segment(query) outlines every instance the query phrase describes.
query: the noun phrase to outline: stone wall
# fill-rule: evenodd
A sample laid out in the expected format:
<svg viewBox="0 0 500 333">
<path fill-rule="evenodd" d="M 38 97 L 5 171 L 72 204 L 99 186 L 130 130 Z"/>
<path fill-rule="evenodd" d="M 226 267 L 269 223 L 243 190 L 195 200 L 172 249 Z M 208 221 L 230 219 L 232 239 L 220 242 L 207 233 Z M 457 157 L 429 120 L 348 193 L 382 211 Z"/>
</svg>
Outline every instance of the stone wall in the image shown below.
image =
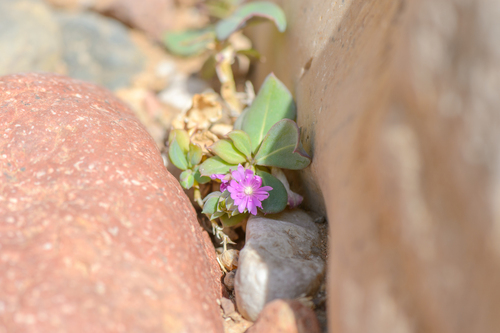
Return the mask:
<svg viewBox="0 0 500 333">
<path fill-rule="evenodd" d="M 329 274 L 328 279 L 330 332 L 500 332 L 500 154 L 500 43 L 499 1 L 445 0 L 290 0 L 281 2 L 290 23 L 286 34 L 280 35 L 270 25 L 253 29 L 258 49 L 263 51 L 267 61 L 256 71 L 257 86 L 272 68 L 291 90 L 297 101 L 304 146 L 313 156 L 312 166 L 301 173 L 308 207 L 317 211 L 326 211 L 330 230 Z"/>
</svg>

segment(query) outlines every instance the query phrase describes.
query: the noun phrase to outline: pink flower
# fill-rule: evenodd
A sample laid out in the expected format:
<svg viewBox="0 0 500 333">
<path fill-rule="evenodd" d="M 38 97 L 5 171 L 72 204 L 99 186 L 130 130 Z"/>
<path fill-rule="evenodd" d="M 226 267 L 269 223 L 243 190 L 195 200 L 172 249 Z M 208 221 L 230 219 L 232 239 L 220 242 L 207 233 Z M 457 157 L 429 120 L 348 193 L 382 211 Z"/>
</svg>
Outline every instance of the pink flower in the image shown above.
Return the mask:
<svg viewBox="0 0 500 333">
<path fill-rule="evenodd" d="M 220 191 L 223 192 L 225 191 L 228 185 L 230 177 L 228 176 L 230 175 L 220 174 L 214 174 L 209 177 L 213 180 L 218 179 L 221 181 L 220 187 Z"/>
<path fill-rule="evenodd" d="M 251 214 L 256 215 L 257 213 L 257 207 L 263 208 L 261 202 L 269 197 L 268 191 L 272 191 L 272 187 L 268 186 L 262 186 L 262 178 L 254 174 L 253 170 L 246 169 L 240 164 L 237 170 L 232 171 L 232 176 L 233 180 L 231 180 L 229 186 L 227 186 L 227 190 L 229 191 L 234 202 L 238 207 L 239 212 L 242 213 L 247 209 Z"/>
</svg>

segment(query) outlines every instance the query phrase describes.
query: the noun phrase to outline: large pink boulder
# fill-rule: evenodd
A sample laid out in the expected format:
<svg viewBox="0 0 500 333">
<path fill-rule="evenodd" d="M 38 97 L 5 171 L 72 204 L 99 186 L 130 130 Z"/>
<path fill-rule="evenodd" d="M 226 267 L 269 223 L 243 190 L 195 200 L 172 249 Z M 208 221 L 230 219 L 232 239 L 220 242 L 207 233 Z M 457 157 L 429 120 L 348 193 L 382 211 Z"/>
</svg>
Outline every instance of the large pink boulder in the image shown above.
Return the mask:
<svg viewBox="0 0 500 333">
<path fill-rule="evenodd" d="M 166 170 L 153 140 L 131 112 L 109 92 L 94 85 L 52 74 L 26 74 L 6 76 L 0 79 L 0 332 L 221 332 L 222 325 L 216 300 L 221 296 L 220 273 L 208 235 L 201 230 L 192 207 L 177 182 Z"/>
</svg>

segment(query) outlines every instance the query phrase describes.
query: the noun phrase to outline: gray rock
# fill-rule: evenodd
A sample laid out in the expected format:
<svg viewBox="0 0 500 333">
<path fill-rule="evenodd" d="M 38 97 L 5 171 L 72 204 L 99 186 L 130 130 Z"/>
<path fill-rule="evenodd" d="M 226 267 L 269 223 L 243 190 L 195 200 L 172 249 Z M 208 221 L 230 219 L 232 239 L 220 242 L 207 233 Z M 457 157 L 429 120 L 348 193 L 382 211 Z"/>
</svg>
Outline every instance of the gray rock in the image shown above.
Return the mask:
<svg viewBox="0 0 500 333">
<path fill-rule="evenodd" d="M 0 0 L 0 75 L 15 73 L 19 72 L 36 71 L 57 72 L 62 60 L 62 46 L 61 33 L 59 27 L 52 14 L 49 7 L 44 2 L 33 0 Z"/>
<path fill-rule="evenodd" d="M 318 243 L 319 236 L 317 227 L 310 216 L 303 211 L 297 209 L 274 215 L 251 217 L 247 225 L 245 247 L 241 250 L 235 282 L 235 290 L 237 305 L 240 312 L 247 319 L 255 320 L 260 312 L 267 303 L 275 299 L 293 299 L 303 295 L 312 295 L 319 287 L 324 274 L 325 264 L 321 258 Z"/>
<path fill-rule="evenodd" d="M 236 270 L 235 270 L 228 272 L 225 276 L 223 282 L 227 289 L 231 291 L 234 290 L 234 285 Z"/>
<path fill-rule="evenodd" d="M 130 38 L 126 26 L 116 21 L 91 12 L 75 13 L 58 12 L 56 15 L 62 31 L 62 38 L 64 42 L 64 58 L 69 76 L 99 84 L 113 90 L 129 85 L 134 75 L 138 73 L 144 68 L 145 58 Z"/>
</svg>

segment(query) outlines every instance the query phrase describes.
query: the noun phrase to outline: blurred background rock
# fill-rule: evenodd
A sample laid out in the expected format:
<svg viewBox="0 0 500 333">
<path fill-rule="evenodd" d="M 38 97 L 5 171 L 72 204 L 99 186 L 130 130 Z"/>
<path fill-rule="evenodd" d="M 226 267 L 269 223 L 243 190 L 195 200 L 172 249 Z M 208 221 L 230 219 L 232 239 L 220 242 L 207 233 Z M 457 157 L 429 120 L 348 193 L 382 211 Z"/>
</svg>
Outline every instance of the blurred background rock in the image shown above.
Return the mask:
<svg viewBox="0 0 500 333">
<path fill-rule="evenodd" d="M 52 72 L 98 84 L 111 90 L 121 99 L 131 107 L 153 137 L 160 148 L 164 148 L 164 136 L 174 116 L 190 105 L 192 96 L 206 89 L 207 85 L 193 75 L 202 67 L 204 58 L 179 59 L 170 56 L 161 45 L 161 34 L 168 29 L 180 29 L 204 24 L 204 17 L 187 2 L 175 2 L 171 0 L 151 0 L 145 1 L 123 0 L 0 0 L 0 75 L 24 72 Z"/>
<path fill-rule="evenodd" d="M 307 206 L 317 211 L 326 210 L 329 228 L 328 315 L 330 332 L 367 333 L 409 332 L 436 333 L 500 332 L 500 78 L 500 2 L 487 0 L 389 0 L 373 1 L 351 0 L 328 1 L 280 0 L 290 24 L 285 35 L 263 26 L 256 26 L 252 33 L 257 47 L 268 60 L 258 68 L 255 78 L 257 88 L 271 68 L 290 89 L 297 100 L 299 125 L 302 129 L 304 148 L 314 154 L 311 166 L 301 172 Z"/>
</svg>

